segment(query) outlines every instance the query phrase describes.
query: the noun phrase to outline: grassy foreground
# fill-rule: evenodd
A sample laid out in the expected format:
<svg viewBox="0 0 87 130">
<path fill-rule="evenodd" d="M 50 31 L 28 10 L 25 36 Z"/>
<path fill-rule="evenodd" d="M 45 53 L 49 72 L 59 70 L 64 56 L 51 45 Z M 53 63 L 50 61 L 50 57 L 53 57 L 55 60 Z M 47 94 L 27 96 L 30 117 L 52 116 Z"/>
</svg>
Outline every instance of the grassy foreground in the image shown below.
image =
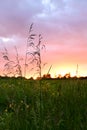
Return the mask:
<svg viewBox="0 0 87 130">
<path fill-rule="evenodd" d="M 63 80 L 65 79 L 57 80 L 42 80 L 41 83 L 42 94 L 41 105 L 40 102 L 40 86 L 39 81 L 28 80 L 24 79 L 6 78 L 0 78 L 0 130 L 87 130 L 87 81 L 85 78 L 84 80 L 78 79 L 69 79 Z M 41 114 L 40 111 L 40 104 L 41 106 Z"/>
</svg>

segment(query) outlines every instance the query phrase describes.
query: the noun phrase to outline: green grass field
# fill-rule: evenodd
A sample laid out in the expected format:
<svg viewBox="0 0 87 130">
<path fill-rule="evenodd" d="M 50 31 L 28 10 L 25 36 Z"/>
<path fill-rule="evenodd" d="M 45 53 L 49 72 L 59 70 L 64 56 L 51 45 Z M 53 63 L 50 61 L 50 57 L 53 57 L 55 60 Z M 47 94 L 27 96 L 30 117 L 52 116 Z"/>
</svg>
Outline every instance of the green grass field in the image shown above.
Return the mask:
<svg viewBox="0 0 87 130">
<path fill-rule="evenodd" d="M 87 130 L 87 80 L 85 79 L 68 79 L 48 80 L 43 80 L 39 81 L 33 80 L 29 80 L 18 78 L 20 79 L 12 78 L 0 78 L 0 130 Z M 40 87 L 41 89 L 41 95 L 40 94 Z M 40 100 L 40 95 L 41 97 L 41 99 Z"/>
</svg>

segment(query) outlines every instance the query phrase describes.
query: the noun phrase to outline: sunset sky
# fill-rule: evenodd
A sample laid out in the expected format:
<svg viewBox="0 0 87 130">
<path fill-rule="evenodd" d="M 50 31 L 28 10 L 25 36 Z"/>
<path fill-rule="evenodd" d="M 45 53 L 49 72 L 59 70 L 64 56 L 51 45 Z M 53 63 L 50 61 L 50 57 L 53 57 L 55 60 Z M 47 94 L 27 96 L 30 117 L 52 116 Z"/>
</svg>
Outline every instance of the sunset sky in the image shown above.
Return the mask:
<svg viewBox="0 0 87 130">
<path fill-rule="evenodd" d="M 8 50 L 10 56 L 14 59 L 15 55 L 14 46 L 17 46 L 20 57 L 24 58 L 26 45 L 28 34 L 28 30 L 31 23 L 34 23 L 33 29 L 35 33 L 40 34 L 38 33 L 42 34 L 43 38 L 42 42 L 46 45 L 46 50 L 42 53 L 44 53 L 42 57 L 43 61 L 43 63 L 47 63 L 45 67 L 43 69 L 43 73 L 47 73 L 48 69 L 52 65 L 50 72 L 52 76 L 57 76 L 55 75 L 61 74 L 63 75 L 70 72 L 72 76 L 77 74 L 76 73 L 76 67 L 78 63 L 78 75 L 83 76 L 87 75 L 87 0 L 0 0 L 0 70 L 2 75 L 5 62 L 2 56 L 3 49 L 5 46 Z M 23 59 L 21 62 L 23 68 Z M 27 75 L 28 77 L 28 72 Z"/>
</svg>

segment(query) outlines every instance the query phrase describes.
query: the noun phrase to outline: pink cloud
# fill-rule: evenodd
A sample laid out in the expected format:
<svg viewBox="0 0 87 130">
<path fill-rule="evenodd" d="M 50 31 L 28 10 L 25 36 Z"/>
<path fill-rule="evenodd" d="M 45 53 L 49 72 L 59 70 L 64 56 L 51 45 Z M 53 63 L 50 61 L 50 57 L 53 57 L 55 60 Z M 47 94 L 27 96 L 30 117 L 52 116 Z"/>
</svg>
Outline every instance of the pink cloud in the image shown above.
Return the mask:
<svg viewBox="0 0 87 130">
<path fill-rule="evenodd" d="M 72 1 L 74 0 L 58 0 L 52 1 L 50 0 L 46 2 L 47 1 L 37 0 L 39 1 L 33 0 L 32 1 L 26 0 L 6 0 L 1 0 L 0 5 L 0 47 L 1 51 L 4 45 L 5 45 L 12 54 L 12 56 L 15 55 L 11 49 L 13 47 L 16 45 L 20 53 L 20 57 L 25 54 L 24 48 L 25 49 L 26 48 L 26 44 L 28 35 L 28 31 L 29 25 L 33 22 L 35 23 L 33 28 L 34 32 L 38 34 L 41 33 L 43 37 L 43 43 L 46 43 L 47 49 L 47 51 L 43 59 L 50 65 L 53 64 L 60 64 L 60 66 L 65 63 L 68 64 L 76 64 L 78 63 L 84 66 L 86 64 L 87 46 L 87 1 L 85 0 L 84 1 L 80 0 Z M 2 38 L 6 38 L 11 40 L 8 41 L 3 41 Z M 12 42 L 11 38 L 12 39 L 14 40 Z"/>
</svg>

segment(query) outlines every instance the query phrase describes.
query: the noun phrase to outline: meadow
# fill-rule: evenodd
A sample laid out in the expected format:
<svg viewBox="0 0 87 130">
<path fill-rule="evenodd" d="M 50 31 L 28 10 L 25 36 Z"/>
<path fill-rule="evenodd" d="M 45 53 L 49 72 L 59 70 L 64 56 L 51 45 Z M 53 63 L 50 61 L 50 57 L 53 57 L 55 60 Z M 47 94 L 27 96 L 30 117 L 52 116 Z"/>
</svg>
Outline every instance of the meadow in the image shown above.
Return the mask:
<svg viewBox="0 0 87 130">
<path fill-rule="evenodd" d="M 22 78 L 2 78 L 1 76 L 0 81 L 0 130 L 87 130 L 87 79 L 66 79 L 46 80 L 29 80 Z"/>
</svg>

